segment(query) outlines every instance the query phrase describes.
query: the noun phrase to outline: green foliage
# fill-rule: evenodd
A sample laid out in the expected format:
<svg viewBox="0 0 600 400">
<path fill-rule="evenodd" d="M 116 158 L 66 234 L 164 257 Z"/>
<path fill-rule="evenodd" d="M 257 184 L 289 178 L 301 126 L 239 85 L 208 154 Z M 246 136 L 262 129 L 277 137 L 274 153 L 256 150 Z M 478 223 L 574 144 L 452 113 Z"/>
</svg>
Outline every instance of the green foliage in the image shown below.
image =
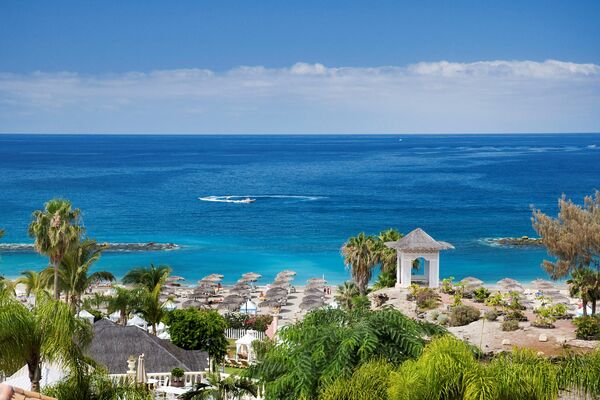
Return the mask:
<svg viewBox="0 0 600 400">
<path fill-rule="evenodd" d="M 54 278 L 53 282 L 55 299 L 59 299 L 59 265 L 73 243 L 80 239 L 84 233 L 84 229 L 79 223 L 80 209 L 73 209 L 69 201 L 61 199 L 53 199 L 44 204 L 44 210 L 36 210 L 33 214 L 33 219 L 29 226 L 28 230 L 29 236 L 33 238 L 36 251 L 49 257 L 53 266 Z"/>
<path fill-rule="evenodd" d="M 460 326 L 467 325 L 473 322 L 478 320 L 480 317 L 480 310 L 472 306 L 466 305 L 460 305 L 452 308 L 450 312 L 449 321 L 449 326 Z"/>
<path fill-rule="evenodd" d="M 478 361 L 478 356 L 473 347 L 450 335 L 436 338 L 428 345 L 418 359 L 406 361 L 399 366 L 380 360 L 364 364 L 355 371 L 351 378 L 341 377 L 325 385 L 319 396 L 320 400 L 338 399 L 343 400 L 363 399 L 398 400 L 556 400 L 561 392 L 571 393 L 569 398 L 597 398 L 600 393 L 600 350 L 581 355 L 569 354 L 562 358 L 547 359 L 529 350 L 519 350 L 494 356 L 489 362 Z"/>
<path fill-rule="evenodd" d="M 367 287 L 372 275 L 372 269 L 379 261 L 379 248 L 375 240 L 372 236 L 368 236 L 363 233 L 359 233 L 356 237 L 352 237 L 341 247 L 341 253 L 344 258 L 344 262 L 346 266 L 350 271 L 353 279 L 356 284 L 361 295 L 367 294 Z"/>
<path fill-rule="evenodd" d="M 486 288 L 482 286 L 483 287 L 476 288 L 473 292 L 474 297 L 476 302 L 478 302 L 482 303 L 490 296 L 491 292 Z"/>
<path fill-rule="evenodd" d="M 13 371 L 28 364 L 32 387 L 34 391 L 39 391 L 39 384 L 41 377 L 41 361 L 54 361 L 61 362 L 65 365 L 69 365 L 83 359 L 82 348 L 90 342 L 92 333 L 91 324 L 74 316 L 69 307 L 63 302 L 51 299 L 49 295 L 43 292 L 36 297 L 35 307 L 29 309 L 9 295 L 0 297 L 0 370 L 7 371 Z"/>
<path fill-rule="evenodd" d="M 519 329 L 519 324 L 518 320 L 510 319 L 503 321 L 501 327 L 502 331 L 514 331 Z"/>
<path fill-rule="evenodd" d="M 441 299 L 439 295 L 435 289 L 427 287 L 423 287 L 416 290 L 414 295 L 416 302 L 418 308 L 423 310 L 434 309 L 438 307 L 441 303 Z"/>
<path fill-rule="evenodd" d="M 527 318 L 523 312 L 526 308 L 520 302 L 519 293 L 512 292 L 508 295 L 510 296 L 508 300 L 504 306 L 504 316 L 505 320 L 527 321 Z"/>
<path fill-rule="evenodd" d="M 224 315 L 228 328 L 239 329 L 250 329 L 258 331 L 265 332 L 271 323 L 274 318 L 270 315 L 257 315 L 253 316 L 242 313 L 228 313 Z"/>
<path fill-rule="evenodd" d="M 172 343 L 182 348 L 189 350 L 203 350 L 208 352 L 210 356 L 219 361 L 226 355 L 228 343 L 225 337 L 224 332 L 227 327 L 225 319 L 215 310 L 201 310 L 190 308 L 188 309 L 179 309 L 167 313 L 165 317 L 165 323 L 169 326 L 168 331 L 171 337 Z"/>
<path fill-rule="evenodd" d="M 493 380 L 477 362 L 470 346 L 452 336 L 448 335 L 433 340 L 425 349 L 420 357 L 415 361 L 408 361 L 402 364 L 398 370 L 390 374 L 388 390 L 388 399 L 393 400 L 463 399 L 495 399 L 496 390 Z"/>
<path fill-rule="evenodd" d="M 378 279 L 372 288 L 376 290 L 387 288 L 394 287 L 396 283 L 396 276 L 394 272 L 395 271 L 383 271 L 378 275 Z"/>
<path fill-rule="evenodd" d="M 196 388 L 178 397 L 183 400 L 217 400 L 240 399 L 244 396 L 249 395 L 256 397 L 258 393 L 258 386 L 249 378 L 236 375 L 231 375 L 223 379 L 218 372 L 216 373 L 209 373 L 207 376 L 208 385 L 203 383 L 199 383 Z"/>
<path fill-rule="evenodd" d="M 462 306 L 463 304 L 462 300 L 463 296 L 462 297 L 463 293 L 462 291 L 456 291 L 453 296 L 453 307 L 455 307 Z"/>
<path fill-rule="evenodd" d="M 578 339 L 591 340 L 600 340 L 600 315 L 595 315 L 593 316 L 584 316 L 573 319 L 573 323 L 576 327 L 576 336 Z"/>
<path fill-rule="evenodd" d="M 89 368 L 85 365 L 82 365 L 77 368 L 75 373 L 70 373 L 69 376 L 51 387 L 44 389 L 44 394 L 61 400 L 120 400 L 124 399 L 131 400 L 150 400 L 154 399 L 150 392 L 144 386 L 140 386 L 133 383 L 125 384 L 117 384 L 113 383 L 106 373 L 97 367 L 93 369 Z"/>
<path fill-rule="evenodd" d="M 496 321 L 498 317 L 498 313 L 496 311 L 492 310 L 488 311 L 487 310 L 484 314 L 484 318 L 488 321 L 493 322 L 491 321 Z"/>
<path fill-rule="evenodd" d="M 371 303 L 368 297 L 363 295 L 359 296 L 357 296 L 352 299 L 352 307 L 353 309 L 362 310 L 369 309 L 371 305 Z"/>
<path fill-rule="evenodd" d="M 228 328 L 236 329 L 240 329 L 244 328 L 245 323 L 248 317 L 246 314 L 240 313 L 227 313 L 223 315 L 223 316 L 226 322 Z"/>
<path fill-rule="evenodd" d="M 450 277 L 442 279 L 440 291 L 443 293 L 448 294 L 454 294 L 454 287 L 453 283 L 454 277 Z"/>
<path fill-rule="evenodd" d="M 358 366 L 370 361 L 384 359 L 396 365 L 406 359 L 418 357 L 425 343 L 425 336 L 445 332 L 442 328 L 435 325 L 417 322 L 405 316 L 399 311 L 387 308 L 375 311 L 360 308 L 351 310 L 335 309 L 320 309 L 307 314 L 303 320 L 295 324 L 282 328 L 279 334 L 280 342 L 267 352 L 263 361 L 251 368 L 251 373 L 265 385 L 267 392 L 266 399 L 314 399 L 325 385 L 340 377 L 348 380 Z"/>
<path fill-rule="evenodd" d="M 148 291 L 153 291 L 158 285 L 159 289 L 165 282 L 171 272 L 171 268 L 169 266 L 165 265 L 154 266 L 152 263 L 149 267 L 141 267 L 132 269 L 124 276 L 122 280 L 124 284 L 134 284 L 148 289 Z"/>
<path fill-rule="evenodd" d="M 334 298 L 341 308 L 349 310 L 353 308 L 353 299 L 360 295 L 359 289 L 354 282 L 344 282 L 343 284 L 338 286 L 336 294 Z"/>
<path fill-rule="evenodd" d="M 176 367 L 171 370 L 171 376 L 176 378 L 180 378 L 184 376 L 185 372 L 183 369 L 179 368 Z"/>
<path fill-rule="evenodd" d="M 553 323 L 556 321 L 557 317 L 556 315 L 562 315 L 566 314 L 566 307 L 562 304 L 554 306 L 544 306 L 540 307 L 534 311 L 537 315 L 536 320 L 532 324 L 533 326 L 543 328 L 550 328 L 554 327 Z"/>
<path fill-rule="evenodd" d="M 571 279 L 567 280 L 567 282 L 570 286 L 570 295 L 574 297 L 576 296 L 582 299 L 584 316 L 587 314 L 587 304 L 591 302 L 592 310 L 592 314 L 594 314 L 596 310 L 596 303 L 600 298 L 600 270 L 594 271 L 589 268 L 576 268 L 571 274 Z"/>
<path fill-rule="evenodd" d="M 444 326 L 448 324 L 449 320 L 449 318 L 447 314 L 441 314 L 436 318 L 437 323 Z"/>
<path fill-rule="evenodd" d="M 506 302 L 504 298 L 500 292 L 496 292 L 496 293 L 490 295 L 485 301 L 485 305 L 496 308 L 503 307 L 505 306 Z"/>
<path fill-rule="evenodd" d="M 332 383 L 324 387 L 318 397 L 319 400 L 364 400 L 387 399 L 387 387 L 390 373 L 393 371 L 392 365 L 382 360 L 377 360 L 365 363 L 355 370 L 350 378 L 335 379 Z"/>
</svg>

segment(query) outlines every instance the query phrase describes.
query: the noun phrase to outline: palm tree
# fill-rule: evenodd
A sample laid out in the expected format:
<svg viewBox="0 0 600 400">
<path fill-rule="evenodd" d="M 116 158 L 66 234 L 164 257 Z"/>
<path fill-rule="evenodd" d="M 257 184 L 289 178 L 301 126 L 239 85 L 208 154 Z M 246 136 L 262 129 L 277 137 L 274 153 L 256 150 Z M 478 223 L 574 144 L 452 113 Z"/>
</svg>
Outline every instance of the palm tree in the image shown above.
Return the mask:
<svg viewBox="0 0 600 400">
<path fill-rule="evenodd" d="M 143 288 L 141 293 L 138 311 L 142 316 L 152 327 L 152 334 L 156 335 L 156 327 L 161 321 L 165 315 L 165 311 L 164 304 L 166 303 L 160 301 L 160 287 L 158 284 L 153 291 L 149 291 L 145 288 Z"/>
<path fill-rule="evenodd" d="M 66 293 L 67 298 L 67 302 L 71 307 L 74 312 L 80 304 L 81 297 L 90 286 L 99 281 L 115 281 L 115 277 L 112 273 L 105 271 L 98 271 L 88 275 L 90 267 L 100 258 L 102 251 L 106 248 L 103 246 L 98 246 L 94 240 L 86 239 L 82 241 L 78 241 L 71 246 L 61 261 L 59 271 L 59 281 L 60 289 Z"/>
<path fill-rule="evenodd" d="M 29 296 L 32 292 L 35 296 L 39 291 L 45 290 L 49 286 L 49 282 L 51 278 L 52 271 L 48 270 L 45 270 L 39 273 L 32 270 L 22 271 L 21 274 L 22 276 L 16 279 L 15 283 L 24 285 L 26 289 L 26 295 Z"/>
<path fill-rule="evenodd" d="M 54 272 L 54 295 L 55 299 L 59 299 L 60 294 L 59 283 L 59 266 L 64 256 L 74 241 L 80 237 L 83 232 L 83 228 L 79 224 L 80 209 L 72 209 L 70 201 L 59 199 L 53 199 L 46 203 L 44 210 L 36 210 L 33 214 L 33 220 L 29 226 L 29 236 L 35 239 L 35 245 L 36 251 L 46 255 L 50 258 Z"/>
<path fill-rule="evenodd" d="M 337 293 L 335 297 L 336 302 L 344 309 L 351 309 L 353 305 L 353 299 L 360 294 L 358 288 L 354 282 L 344 282 L 343 284 L 339 285 L 337 289 Z"/>
<path fill-rule="evenodd" d="M 39 392 L 42 371 L 41 362 L 59 362 L 67 364 L 83 359 L 82 347 L 86 346 L 91 339 L 92 334 L 91 325 L 87 322 L 74 316 L 68 306 L 62 302 L 51 299 L 48 294 L 41 292 L 37 296 L 35 306 L 30 310 L 15 299 L 9 296 L 0 297 L 0 369 L 7 370 L 15 370 L 27 364 L 29 372 L 29 377 L 33 391 Z"/>
<path fill-rule="evenodd" d="M 370 236 L 366 236 L 363 232 L 355 237 L 351 237 L 343 246 L 341 250 L 346 266 L 351 270 L 351 274 L 358 287 L 360 294 L 365 295 L 367 291 L 367 287 L 372 275 L 372 270 L 378 261 L 378 257 L 376 251 L 374 239 Z"/>
<path fill-rule="evenodd" d="M 254 397 L 258 396 L 258 387 L 251 379 L 235 375 L 231 375 L 225 378 L 221 378 L 220 372 L 206 374 L 209 385 L 200 383 L 195 390 L 190 391 L 180 397 L 184 400 L 201 400 L 208 399 L 219 400 L 240 399 L 246 395 L 250 395 Z"/>
<path fill-rule="evenodd" d="M 570 295 L 573 297 L 581 297 L 583 308 L 583 315 L 587 317 L 587 304 L 591 302 L 592 308 L 592 315 L 596 314 L 596 303 L 600 296 L 600 272 L 596 272 L 589 268 L 577 268 L 571 274 L 571 278 L 567 282 L 570 286 Z"/>
<path fill-rule="evenodd" d="M 127 289 L 114 286 L 115 294 L 107 299 L 108 305 L 107 310 L 109 314 L 119 311 L 120 315 L 119 323 L 124 326 L 126 325 L 129 314 L 140 307 L 140 289 Z"/>
<path fill-rule="evenodd" d="M 385 244 L 387 242 L 396 241 L 401 239 L 403 235 L 395 229 L 391 228 L 381 232 L 375 239 L 375 251 L 379 263 L 380 263 L 382 272 L 393 272 L 396 270 L 397 260 L 397 250 L 386 247 Z"/>
<path fill-rule="evenodd" d="M 166 265 L 153 266 L 155 265 L 151 263 L 150 267 L 141 267 L 132 269 L 124 276 L 122 280 L 124 284 L 133 284 L 146 287 L 149 291 L 153 291 L 157 286 L 162 287 L 171 272 L 171 268 Z"/>
</svg>

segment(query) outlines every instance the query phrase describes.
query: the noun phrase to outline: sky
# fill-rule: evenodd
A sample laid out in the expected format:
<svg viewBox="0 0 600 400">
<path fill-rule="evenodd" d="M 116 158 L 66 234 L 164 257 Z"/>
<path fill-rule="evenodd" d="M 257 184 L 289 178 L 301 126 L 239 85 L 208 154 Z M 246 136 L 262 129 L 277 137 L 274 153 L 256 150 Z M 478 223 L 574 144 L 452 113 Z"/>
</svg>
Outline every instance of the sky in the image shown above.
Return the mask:
<svg viewBox="0 0 600 400">
<path fill-rule="evenodd" d="M 600 1 L 309 1 L 60 1 L 44 1 L 0 1 L 0 132 L 9 133 L 443 133 L 600 132 Z"/>
</svg>

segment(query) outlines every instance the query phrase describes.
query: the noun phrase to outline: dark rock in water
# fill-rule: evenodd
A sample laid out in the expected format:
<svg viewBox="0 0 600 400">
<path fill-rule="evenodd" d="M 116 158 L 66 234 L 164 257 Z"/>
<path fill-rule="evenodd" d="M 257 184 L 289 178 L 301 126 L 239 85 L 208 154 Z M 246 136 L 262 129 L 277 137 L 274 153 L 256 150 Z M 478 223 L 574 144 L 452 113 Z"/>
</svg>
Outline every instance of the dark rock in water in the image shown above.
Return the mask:
<svg viewBox="0 0 600 400">
<path fill-rule="evenodd" d="M 542 238 L 533 238 L 526 236 L 520 237 L 511 237 L 499 238 L 487 239 L 490 243 L 503 246 L 521 246 L 525 247 L 534 246 L 543 246 Z"/>
<path fill-rule="evenodd" d="M 161 243 L 149 242 L 147 243 L 98 243 L 98 247 L 103 246 L 107 252 L 117 252 L 140 251 L 160 251 L 175 250 L 180 248 L 180 246 L 173 243 Z M 35 252 L 34 244 L 10 243 L 0 243 L 0 252 Z"/>
</svg>

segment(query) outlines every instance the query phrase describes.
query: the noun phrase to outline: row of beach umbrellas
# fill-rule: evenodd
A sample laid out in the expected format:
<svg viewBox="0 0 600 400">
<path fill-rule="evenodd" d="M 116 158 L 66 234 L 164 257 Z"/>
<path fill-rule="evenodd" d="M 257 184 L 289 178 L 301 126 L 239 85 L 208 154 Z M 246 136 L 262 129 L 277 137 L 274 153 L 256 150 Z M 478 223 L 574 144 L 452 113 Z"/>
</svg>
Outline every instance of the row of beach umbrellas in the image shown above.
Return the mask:
<svg viewBox="0 0 600 400">
<path fill-rule="evenodd" d="M 326 282 L 325 279 L 319 278 L 311 278 L 307 280 L 307 285 L 305 286 L 304 295 L 302 301 L 299 306 L 300 310 L 310 311 L 321 307 L 325 305 L 325 286 Z"/>
</svg>

